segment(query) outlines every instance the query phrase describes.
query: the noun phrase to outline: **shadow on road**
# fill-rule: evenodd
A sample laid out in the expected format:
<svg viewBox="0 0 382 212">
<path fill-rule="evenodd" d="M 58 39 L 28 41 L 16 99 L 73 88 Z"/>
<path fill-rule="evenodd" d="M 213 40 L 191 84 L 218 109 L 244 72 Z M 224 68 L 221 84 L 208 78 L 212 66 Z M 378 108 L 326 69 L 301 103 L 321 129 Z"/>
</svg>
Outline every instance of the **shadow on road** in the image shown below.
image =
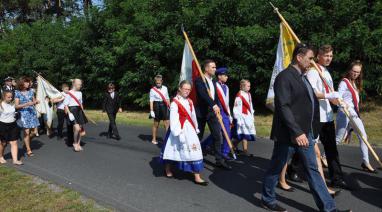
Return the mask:
<svg viewBox="0 0 382 212">
<path fill-rule="evenodd" d="M 350 173 L 348 177 L 358 182 L 359 181 L 371 187 L 371 188 L 360 188 L 351 192 L 353 196 L 363 201 L 373 205 L 379 208 L 382 208 L 381 194 L 382 190 L 382 178 L 376 176 L 372 176 L 368 174 L 358 173 Z"/>
<path fill-rule="evenodd" d="M 209 177 L 210 181 L 214 183 L 217 186 L 227 191 L 244 199 L 258 207 L 261 207 L 261 203 L 260 199 L 263 179 L 264 175 L 270 160 L 259 157 L 244 157 L 239 157 L 237 161 L 231 163 L 233 167 L 232 171 L 215 170 Z M 316 209 L 303 204 L 303 201 L 300 203 L 288 198 L 281 196 L 277 196 L 277 200 L 291 207 L 301 211 L 316 211 Z M 255 196 L 254 194 L 259 194 Z"/>
</svg>

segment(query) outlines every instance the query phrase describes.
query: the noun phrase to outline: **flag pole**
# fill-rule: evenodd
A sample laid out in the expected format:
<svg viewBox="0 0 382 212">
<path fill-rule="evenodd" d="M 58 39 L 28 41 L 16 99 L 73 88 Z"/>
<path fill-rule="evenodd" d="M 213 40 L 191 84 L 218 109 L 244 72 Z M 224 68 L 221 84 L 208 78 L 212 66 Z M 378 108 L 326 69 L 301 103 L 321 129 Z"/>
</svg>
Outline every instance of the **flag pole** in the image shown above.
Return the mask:
<svg viewBox="0 0 382 212">
<path fill-rule="evenodd" d="M 364 143 L 365 143 L 375 159 L 382 168 L 382 163 L 380 159 L 370 144 L 364 136 L 362 132 L 351 116 L 347 108 L 343 106 L 343 110 L 346 116 L 349 118 L 350 122 L 355 129 L 357 133 L 361 138 Z M 273 8 L 274 12 L 278 15 L 282 22 L 288 29 L 291 33 L 295 40 L 299 43 L 301 43 L 300 39 L 299 39 L 290 26 L 279 11 L 277 7 L 276 7 L 270 2 L 269 1 L 270 4 Z M 311 63 L 313 65 L 315 69 L 318 73 L 321 79 L 324 84 L 328 84 L 326 80 L 323 76 L 321 69 L 320 69 L 317 64 L 313 59 Z M 342 99 L 338 98 L 340 99 L 336 99 L 339 101 L 340 105 L 343 103 Z M 331 92 L 335 90 L 330 86 L 328 86 Z"/>
<path fill-rule="evenodd" d="M 192 56 L 194 59 L 198 69 L 201 77 L 204 83 L 207 84 L 204 74 L 201 70 L 201 67 L 197 59 L 194 51 L 190 41 L 187 34 L 182 25 L 182 31 L 188 46 L 189 46 Z M 221 126 L 224 136 L 227 142 L 230 149 L 232 155 L 234 159 L 237 159 L 236 154 L 235 154 L 231 140 L 223 123 L 221 114 L 220 113 L 215 115 L 217 116 L 217 117 Z M 210 91 L 208 87 L 206 86 L 207 87 L 207 91 L 210 97 L 212 97 Z"/>
</svg>

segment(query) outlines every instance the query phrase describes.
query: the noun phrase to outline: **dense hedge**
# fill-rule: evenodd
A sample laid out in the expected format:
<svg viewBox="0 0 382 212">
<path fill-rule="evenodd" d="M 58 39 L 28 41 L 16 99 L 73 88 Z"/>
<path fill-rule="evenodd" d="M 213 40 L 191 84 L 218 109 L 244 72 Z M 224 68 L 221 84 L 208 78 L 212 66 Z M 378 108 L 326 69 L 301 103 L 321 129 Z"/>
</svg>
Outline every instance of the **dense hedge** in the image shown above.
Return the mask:
<svg viewBox="0 0 382 212">
<path fill-rule="evenodd" d="M 158 73 L 164 74 L 166 82 L 173 92 L 177 85 L 184 42 L 181 32 L 182 23 L 190 37 L 199 60 L 213 58 L 218 62 L 218 66 L 228 66 L 230 70 L 232 93 L 237 92 L 237 83 L 242 78 L 249 78 L 254 86 L 253 95 L 258 104 L 264 103 L 275 58 L 275 53 L 279 35 L 279 20 L 266 0 L 141 0 L 105 0 L 103 7 L 91 8 L 85 11 L 68 10 L 77 13 L 70 15 L 67 10 L 63 18 L 49 13 L 32 21 L 9 25 L 0 35 L 0 76 L 32 74 L 32 69 L 41 72 L 53 83 L 58 84 L 74 77 L 79 77 L 85 79 L 85 93 L 87 100 L 97 106 L 106 83 L 112 81 L 116 82 L 122 92 L 125 105 L 129 107 L 136 105 L 143 106 L 147 105 L 147 93 L 150 87 L 152 77 Z M 354 59 L 361 59 L 365 64 L 365 94 L 374 97 L 382 94 L 382 2 L 362 0 L 304 1 L 279 0 L 273 2 L 285 16 L 301 40 L 317 46 L 328 43 L 335 47 L 335 56 L 332 68 L 336 82 L 346 69 L 347 64 Z"/>
</svg>

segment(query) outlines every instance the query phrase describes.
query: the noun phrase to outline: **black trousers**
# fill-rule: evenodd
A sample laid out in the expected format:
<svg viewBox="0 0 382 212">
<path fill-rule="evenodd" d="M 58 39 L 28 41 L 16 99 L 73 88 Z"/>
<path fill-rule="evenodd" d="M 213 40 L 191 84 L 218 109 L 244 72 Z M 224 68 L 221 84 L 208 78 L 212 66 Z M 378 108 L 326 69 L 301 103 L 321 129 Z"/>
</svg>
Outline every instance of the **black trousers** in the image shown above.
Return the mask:
<svg viewBox="0 0 382 212">
<path fill-rule="evenodd" d="M 109 136 L 112 136 L 113 134 L 118 137 L 119 137 L 119 134 L 116 123 L 116 114 L 118 113 L 107 113 L 109 120 L 109 125 L 108 132 Z"/>
<path fill-rule="evenodd" d="M 319 135 L 320 135 L 320 140 L 324 147 L 324 149 L 326 157 L 328 164 L 329 175 L 331 180 L 333 181 L 342 180 L 343 176 L 343 173 L 340 164 L 339 156 L 336 143 L 335 134 L 335 126 L 334 121 L 330 122 L 322 123 L 321 127 Z"/>
<path fill-rule="evenodd" d="M 200 141 L 202 141 L 204 133 L 206 123 L 207 123 L 211 133 L 213 140 L 213 147 L 216 161 L 218 162 L 222 160 L 221 148 L 222 142 L 221 126 L 216 116 L 213 112 L 209 112 L 209 113 L 206 118 L 202 117 L 203 118 L 198 117 L 197 119 L 200 132 L 198 135 Z"/>
<path fill-rule="evenodd" d="M 63 129 L 64 123 L 66 119 L 66 115 L 64 110 L 60 109 L 57 109 L 57 129 L 58 137 L 63 137 Z"/>
<path fill-rule="evenodd" d="M 74 142 L 74 136 L 73 127 L 73 123 L 71 121 L 67 121 L 67 145 L 71 146 Z"/>
</svg>

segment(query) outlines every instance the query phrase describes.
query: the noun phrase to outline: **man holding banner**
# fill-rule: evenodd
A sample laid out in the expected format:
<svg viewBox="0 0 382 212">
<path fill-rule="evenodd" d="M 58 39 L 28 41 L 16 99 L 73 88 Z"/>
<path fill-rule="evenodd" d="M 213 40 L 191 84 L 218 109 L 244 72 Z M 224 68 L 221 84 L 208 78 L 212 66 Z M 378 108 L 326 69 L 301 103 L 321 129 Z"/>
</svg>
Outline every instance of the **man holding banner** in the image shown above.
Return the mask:
<svg viewBox="0 0 382 212">
<path fill-rule="evenodd" d="M 203 67 L 206 84 L 201 77 L 196 78 L 195 83 L 196 94 L 197 100 L 196 113 L 200 132 L 198 136 L 200 140 L 202 140 L 206 123 L 208 124 L 213 140 L 213 146 L 216 162 L 216 166 L 231 171 L 232 167 L 224 161 L 221 152 L 222 139 L 221 126 L 219 122 L 218 117 L 220 114 L 220 110 L 218 104 L 218 93 L 216 85 L 217 81 L 213 77 L 216 71 L 216 63 L 212 60 L 205 60 Z"/>
<path fill-rule="evenodd" d="M 330 178 L 333 187 L 348 188 L 346 184 L 343 179 L 343 174 L 341 169 L 335 136 L 336 136 L 333 115 L 333 111 L 330 102 L 331 102 L 337 105 L 338 101 L 335 100 L 340 96 L 337 92 L 329 92 L 331 87 L 333 91 L 333 81 L 329 71 L 326 67 L 327 67 L 331 64 L 333 56 L 333 50 L 332 46 L 328 45 L 324 45 L 319 48 L 317 57 L 318 61 L 318 66 L 321 70 L 325 79 L 325 84 L 321 79 L 318 73 L 314 68 L 310 69 L 307 73 L 307 77 L 309 81 L 313 88 L 316 95 L 319 100 L 320 112 L 320 122 L 319 139 L 322 143 L 324 147 L 325 153 L 327 159 Z M 320 155 L 320 150 L 316 144 L 316 150 Z"/>
</svg>

